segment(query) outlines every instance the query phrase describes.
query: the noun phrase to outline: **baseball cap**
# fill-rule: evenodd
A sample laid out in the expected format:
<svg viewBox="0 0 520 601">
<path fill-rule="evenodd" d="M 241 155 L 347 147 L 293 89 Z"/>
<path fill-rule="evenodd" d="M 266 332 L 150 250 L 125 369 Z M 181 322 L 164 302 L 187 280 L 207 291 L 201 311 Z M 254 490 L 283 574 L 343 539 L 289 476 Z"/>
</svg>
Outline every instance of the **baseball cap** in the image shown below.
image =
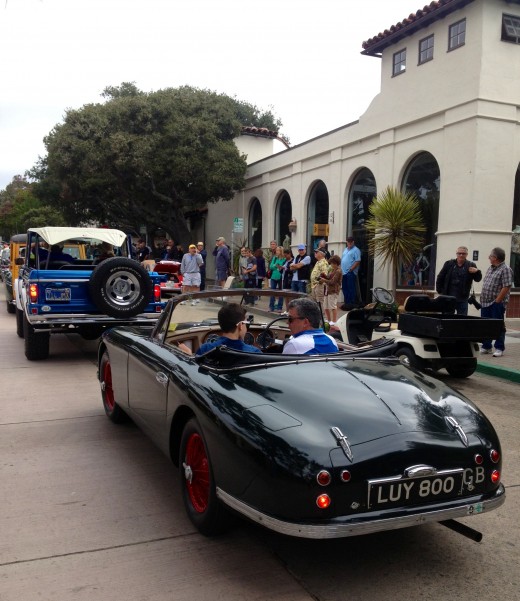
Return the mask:
<svg viewBox="0 0 520 601">
<path fill-rule="evenodd" d="M 197 245 L 198 247 L 199 245 L 202 246 L 205 244 L 202 242 L 198 242 Z"/>
<path fill-rule="evenodd" d="M 300 250 L 304 250 L 306 249 L 306 245 L 305 244 L 302 244 L 298 245 L 297 249 Z"/>
<path fill-rule="evenodd" d="M 349 242 L 354 242 L 354 238 L 351 236 L 350 236 L 346 238 L 346 241 Z"/>
<path fill-rule="evenodd" d="M 220 241 L 225 241 L 225 238 L 221 236 L 222 237 L 219 237 L 215 240 Z"/>
<path fill-rule="evenodd" d="M 321 248 L 316 248 L 314 252 L 316 253 L 320 253 L 324 255 L 325 255 L 325 251 Z"/>
</svg>

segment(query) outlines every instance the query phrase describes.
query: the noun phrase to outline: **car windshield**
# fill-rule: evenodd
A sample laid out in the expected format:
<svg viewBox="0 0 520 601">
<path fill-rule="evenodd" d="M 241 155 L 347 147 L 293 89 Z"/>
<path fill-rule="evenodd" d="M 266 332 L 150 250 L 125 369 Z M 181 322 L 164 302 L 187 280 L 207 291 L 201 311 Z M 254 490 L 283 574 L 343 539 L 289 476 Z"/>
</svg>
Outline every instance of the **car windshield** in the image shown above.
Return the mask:
<svg viewBox="0 0 520 601">
<path fill-rule="evenodd" d="M 238 322 L 244 322 L 247 332 L 242 333 L 244 343 L 264 352 L 281 353 L 285 342 L 292 336 L 285 311 L 288 301 L 305 295 L 297 293 L 277 291 L 275 296 L 271 290 L 239 289 L 230 290 L 217 290 L 189 295 L 185 294 L 171 300 L 153 335 L 157 340 L 163 342 L 168 346 L 180 348 L 189 354 L 196 354 L 204 344 L 216 341 L 223 333 L 218 320 L 218 314 L 221 308 L 232 303 L 244 306 L 245 316 Z"/>
<path fill-rule="evenodd" d="M 286 310 L 286 303 L 293 298 L 299 298 L 301 294 L 279 291 L 275 297 L 271 291 L 265 290 L 254 291 L 255 296 L 251 296 L 240 288 L 223 291 L 214 291 L 189 295 L 183 295 L 172 301 L 174 307 L 169 326 L 170 331 L 180 332 L 184 330 L 211 325 L 218 325 L 218 312 L 224 304 L 235 303 L 244 306 L 246 313 L 245 320 L 256 325 L 268 325 L 274 318 L 282 321 Z M 282 304 L 279 310 L 277 304 L 281 299 Z M 274 305 L 274 309 L 270 309 L 271 300 Z"/>
</svg>

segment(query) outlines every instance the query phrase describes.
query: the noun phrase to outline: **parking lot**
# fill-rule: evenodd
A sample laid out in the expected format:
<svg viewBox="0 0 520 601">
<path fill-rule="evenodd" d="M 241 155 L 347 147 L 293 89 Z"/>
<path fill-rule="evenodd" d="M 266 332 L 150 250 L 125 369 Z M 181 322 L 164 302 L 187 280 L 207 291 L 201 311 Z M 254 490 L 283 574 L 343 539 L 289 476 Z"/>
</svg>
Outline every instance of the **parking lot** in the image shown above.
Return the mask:
<svg viewBox="0 0 520 601">
<path fill-rule="evenodd" d="M 464 381 L 441 376 L 473 400 L 490 417 L 501 438 L 504 457 L 504 481 L 507 491 L 506 503 L 493 513 L 463 520 L 483 533 L 483 542 L 475 543 L 437 524 L 360 537 L 328 541 L 290 539 L 242 522 L 227 536 L 209 540 L 197 533 L 183 512 L 177 471 L 131 422 L 117 427 L 104 417 L 96 374 L 96 343 L 65 335 L 51 336 L 51 356 L 46 362 L 28 362 L 23 353 L 23 341 L 16 336 L 15 317 L 6 313 L 3 299 L 0 314 L 0 375 L 3 387 L 0 408 L 0 469 L 1 473 L 0 556 L 0 601 L 140 600 L 271 600 L 370 601 L 406 599 L 450 599 L 501 598 L 513 601 L 520 599 L 520 532 L 520 393 L 519 384 L 479 373 Z"/>
</svg>

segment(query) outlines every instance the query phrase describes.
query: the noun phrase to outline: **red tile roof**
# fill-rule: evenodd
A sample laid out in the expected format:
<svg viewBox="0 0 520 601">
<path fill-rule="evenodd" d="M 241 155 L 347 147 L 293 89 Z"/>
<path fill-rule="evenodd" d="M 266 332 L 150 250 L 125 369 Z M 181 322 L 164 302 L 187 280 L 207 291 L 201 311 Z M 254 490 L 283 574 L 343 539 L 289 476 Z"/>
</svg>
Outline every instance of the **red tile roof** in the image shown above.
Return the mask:
<svg viewBox="0 0 520 601">
<path fill-rule="evenodd" d="M 432 23 L 461 8 L 474 0 L 436 0 L 427 5 L 415 13 L 411 13 L 408 17 L 366 41 L 362 45 L 363 49 L 362 54 L 376 56 L 380 56 L 383 50 L 387 47 L 410 35 L 420 29 L 427 27 Z"/>
<path fill-rule="evenodd" d="M 279 140 L 289 149 L 289 144 L 283 135 L 280 135 L 278 131 L 273 131 L 266 128 L 259 127 L 253 126 L 242 126 L 241 131 L 241 135 L 249 135 L 257 137 L 265 137 Z"/>
</svg>

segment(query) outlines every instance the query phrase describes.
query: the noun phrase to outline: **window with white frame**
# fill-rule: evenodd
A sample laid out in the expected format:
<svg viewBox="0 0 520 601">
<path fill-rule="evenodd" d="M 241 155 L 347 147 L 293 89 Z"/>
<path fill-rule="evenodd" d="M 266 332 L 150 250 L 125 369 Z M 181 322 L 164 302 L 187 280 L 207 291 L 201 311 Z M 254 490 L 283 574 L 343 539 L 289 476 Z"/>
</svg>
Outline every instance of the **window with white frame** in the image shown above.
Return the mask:
<svg viewBox="0 0 520 601">
<path fill-rule="evenodd" d="M 422 64 L 433 59 L 434 43 L 434 36 L 433 34 L 419 41 L 419 64 Z"/>
<path fill-rule="evenodd" d="M 519 44 L 520 44 L 520 16 L 515 16 L 503 14 L 502 19 L 502 35 L 501 40 Z"/>
<path fill-rule="evenodd" d="M 403 49 L 393 55 L 393 70 L 392 72 L 394 76 L 404 72 L 406 69 L 406 49 Z"/>
<path fill-rule="evenodd" d="M 466 26 L 466 19 L 464 19 L 455 23 L 449 27 L 449 37 L 448 50 L 452 50 L 464 45 L 465 44 Z"/>
</svg>

